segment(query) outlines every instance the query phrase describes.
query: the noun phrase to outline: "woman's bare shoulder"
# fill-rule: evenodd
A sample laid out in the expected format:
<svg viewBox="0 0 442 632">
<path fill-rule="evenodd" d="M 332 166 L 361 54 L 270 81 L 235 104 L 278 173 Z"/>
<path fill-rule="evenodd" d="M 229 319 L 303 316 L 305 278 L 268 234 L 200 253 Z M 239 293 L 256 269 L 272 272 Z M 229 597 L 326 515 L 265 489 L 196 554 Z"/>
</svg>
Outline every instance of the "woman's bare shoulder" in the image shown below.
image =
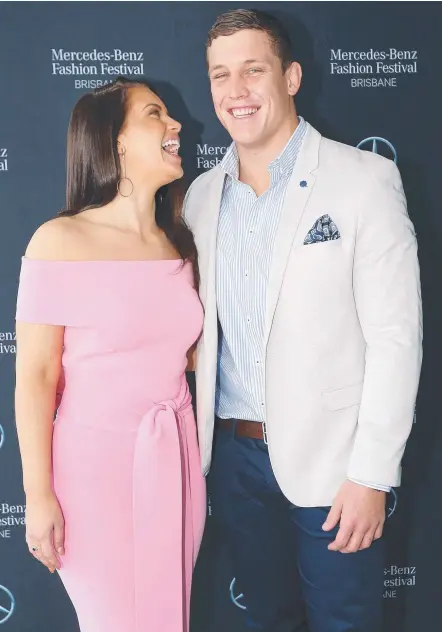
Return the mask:
<svg viewBox="0 0 442 632">
<path fill-rule="evenodd" d="M 25 255 L 27 258 L 49 260 L 75 260 L 81 258 L 82 242 L 82 238 L 84 230 L 82 223 L 77 221 L 75 217 L 64 216 L 55 218 L 44 223 L 34 233 L 27 247 Z"/>
</svg>

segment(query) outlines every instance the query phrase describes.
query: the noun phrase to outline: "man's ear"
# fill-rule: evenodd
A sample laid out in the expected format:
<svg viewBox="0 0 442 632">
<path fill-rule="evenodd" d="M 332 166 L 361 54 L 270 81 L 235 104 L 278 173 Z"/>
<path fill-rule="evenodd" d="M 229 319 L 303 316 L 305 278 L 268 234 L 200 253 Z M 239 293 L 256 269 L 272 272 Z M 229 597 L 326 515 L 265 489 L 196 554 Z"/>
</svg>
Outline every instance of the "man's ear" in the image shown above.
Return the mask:
<svg viewBox="0 0 442 632">
<path fill-rule="evenodd" d="M 285 78 L 286 76 L 288 94 L 292 96 L 296 95 L 301 85 L 302 77 L 302 70 L 300 64 L 297 62 L 292 62 L 285 72 Z"/>
</svg>

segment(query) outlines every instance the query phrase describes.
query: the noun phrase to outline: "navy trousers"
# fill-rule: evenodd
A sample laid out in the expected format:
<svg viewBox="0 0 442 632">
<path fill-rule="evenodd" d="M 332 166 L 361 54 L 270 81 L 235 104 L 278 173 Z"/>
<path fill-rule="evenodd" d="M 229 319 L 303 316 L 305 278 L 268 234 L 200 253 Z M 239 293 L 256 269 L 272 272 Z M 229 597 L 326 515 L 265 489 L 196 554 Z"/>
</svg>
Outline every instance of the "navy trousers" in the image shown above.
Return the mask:
<svg viewBox="0 0 442 632">
<path fill-rule="evenodd" d="M 327 547 L 337 534 L 337 528 L 327 534 L 321 528 L 330 507 L 303 508 L 295 506 L 283 495 L 275 479 L 270 463 L 267 447 L 263 441 L 236 437 L 233 431 L 218 428 L 216 432 L 212 465 L 208 483 L 213 519 L 219 522 L 231 550 L 236 581 L 235 592 L 244 594 L 241 603 L 245 606 L 246 628 L 268 632 L 381 632 L 384 555 L 384 539 L 379 539 L 368 549 L 350 554 L 329 551 Z"/>
</svg>

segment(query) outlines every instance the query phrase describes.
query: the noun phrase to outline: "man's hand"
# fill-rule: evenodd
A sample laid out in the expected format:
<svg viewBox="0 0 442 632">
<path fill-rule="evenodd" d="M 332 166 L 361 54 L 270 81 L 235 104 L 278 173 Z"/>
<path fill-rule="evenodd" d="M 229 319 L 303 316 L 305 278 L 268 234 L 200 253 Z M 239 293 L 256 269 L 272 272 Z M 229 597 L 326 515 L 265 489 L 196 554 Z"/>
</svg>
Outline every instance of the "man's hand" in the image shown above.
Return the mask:
<svg viewBox="0 0 442 632">
<path fill-rule="evenodd" d="M 331 508 L 326 521 L 323 526 L 323 531 L 330 531 L 340 522 L 339 530 L 335 539 L 328 547 L 329 550 L 350 553 L 369 548 L 374 540 L 381 537 L 385 520 L 385 514 L 386 496 L 385 492 L 375 490 L 360 484 L 347 480 L 342 486 Z"/>
</svg>

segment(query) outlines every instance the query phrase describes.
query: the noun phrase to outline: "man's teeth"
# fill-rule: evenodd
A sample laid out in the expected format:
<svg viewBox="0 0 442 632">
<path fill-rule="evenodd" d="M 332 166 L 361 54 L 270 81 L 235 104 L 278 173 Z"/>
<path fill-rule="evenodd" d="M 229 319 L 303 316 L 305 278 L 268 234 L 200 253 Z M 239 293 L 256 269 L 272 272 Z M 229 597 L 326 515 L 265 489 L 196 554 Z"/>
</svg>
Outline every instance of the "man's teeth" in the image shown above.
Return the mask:
<svg viewBox="0 0 442 632">
<path fill-rule="evenodd" d="M 258 108 L 234 108 L 236 109 L 232 109 L 232 114 L 235 118 L 239 118 L 249 116 L 255 114 L 258 110 Z"/>
</svg>

